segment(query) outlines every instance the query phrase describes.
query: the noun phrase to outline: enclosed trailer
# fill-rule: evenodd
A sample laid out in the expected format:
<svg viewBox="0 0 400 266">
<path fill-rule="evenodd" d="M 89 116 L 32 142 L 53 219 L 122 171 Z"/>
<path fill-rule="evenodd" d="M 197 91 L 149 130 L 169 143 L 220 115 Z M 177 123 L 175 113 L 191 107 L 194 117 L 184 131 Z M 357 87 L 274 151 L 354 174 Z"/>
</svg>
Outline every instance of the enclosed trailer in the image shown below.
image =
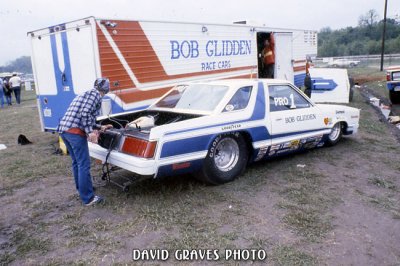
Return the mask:
<svg viewBox="0 0 400 266">
<path fill-rule="evenodd" d="M 238 24 L 225 25 L 217 24 L 101 19 L 92 17 L 81 19 L 34 31 L 27 33 L 31 40 L 33 69 L 35 78 L 38 104 L 42 128 L 45 131 L 54 131 L 72 99 L 79 93 L 92 88 L 94 80 L 98 77 L 108 77 L 111 83 L 111 93 L 103 99 L 102 108 L 103 115 L 145 108 L 175 85 L 186 81 L 209 80 L 232 78 L 258 78 L 261 70 L 261 53 L 264 41 L 272 32 L 275 40 L 275 78 L 288 80 L 299 86 L 303 85 L 306 69 L 306 60 L 317 55 L 317 32 L 309 30 L 297 30 Z"/>
</svg>

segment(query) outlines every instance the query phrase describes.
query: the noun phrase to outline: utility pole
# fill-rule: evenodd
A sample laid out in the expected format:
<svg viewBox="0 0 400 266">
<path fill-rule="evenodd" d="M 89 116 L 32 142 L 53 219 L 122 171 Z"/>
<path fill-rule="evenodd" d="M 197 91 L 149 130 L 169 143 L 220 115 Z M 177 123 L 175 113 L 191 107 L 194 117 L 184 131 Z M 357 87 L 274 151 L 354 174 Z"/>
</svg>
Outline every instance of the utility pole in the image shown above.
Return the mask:
<svg viewBox="0 0 400 266">
<path fill-rule="evenodd" d="M 381 60 L 380 71 L 383 71 L 384 55 L 385 40 L 386 30 L 386 26 L 387 8 L 387 1 L 389 0 L 385 0 L 384 16 L 383 29 L 382 39 L 381 56 Z"/>
</svg>

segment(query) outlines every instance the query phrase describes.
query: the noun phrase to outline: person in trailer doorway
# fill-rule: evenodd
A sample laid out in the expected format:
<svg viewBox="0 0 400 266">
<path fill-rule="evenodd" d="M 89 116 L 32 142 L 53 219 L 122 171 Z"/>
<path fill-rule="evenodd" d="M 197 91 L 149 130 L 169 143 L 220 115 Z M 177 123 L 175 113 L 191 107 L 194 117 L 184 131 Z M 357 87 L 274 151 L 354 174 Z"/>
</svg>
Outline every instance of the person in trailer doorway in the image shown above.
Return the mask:
<svg viewBox="0 0 400 266">
<path fill-rule="evenodd" d="M 110 88 L 109 80 L 105 78 L 97 78 L 94 84 L 94 88 L 79 95 L 74 98 L 58 126 L 57 130 L 65 144 L 72 160 L 72 169 L 76 188 L 79 193 L 80 198 L 87 207 L 104 201 L 102 197 L 94 194 L 90 169 L 90 159 L 88 145 L 88 141 L 97 143 L 99 131 L 104 131 L 112 127 L 112 125 L 100 125 L 96 124 L 96 118 L 99 114 L 102 97 L 109 92 Z"/>
<path fill-rule="evenodd" d="M 16 101 L 17 104 L 20 104 L 21 86 L 21 79 L 15 72 L 12 77 L 9 80 L 9 85 L 11 90 L 14 94 Z"/>
<path fill-rule="evenodd" d="M 269 37 L 264 42 L 264 47 L 262 51 L 263 67 L 263 77 L 266 78 L 274 78 L 275 58 L 275 53 L 274 51 L 275 47 L 275 43 L 273 35 L 273 33 L 271 33 Z"/>
</svg>

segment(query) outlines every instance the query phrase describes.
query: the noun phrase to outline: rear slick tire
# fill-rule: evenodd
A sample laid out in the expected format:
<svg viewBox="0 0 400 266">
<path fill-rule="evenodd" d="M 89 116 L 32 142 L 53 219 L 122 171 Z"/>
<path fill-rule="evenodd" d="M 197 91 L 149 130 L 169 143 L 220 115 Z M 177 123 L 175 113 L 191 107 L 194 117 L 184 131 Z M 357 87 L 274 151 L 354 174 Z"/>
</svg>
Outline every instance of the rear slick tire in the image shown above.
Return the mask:
<svg viewBox="0 0 400 266">
<path fill-rule="evenodd" d="M 237 177 L 244 172 L 248 161 L 248 152 L 246 143 L 243 137 L 240 133 L 228 133 L 216 137 L 209 148 L 206 158 L 204 160 L 202 170 L 195 177 L 209 184 L 218 185 L 233 181 Z"/>
</svg>

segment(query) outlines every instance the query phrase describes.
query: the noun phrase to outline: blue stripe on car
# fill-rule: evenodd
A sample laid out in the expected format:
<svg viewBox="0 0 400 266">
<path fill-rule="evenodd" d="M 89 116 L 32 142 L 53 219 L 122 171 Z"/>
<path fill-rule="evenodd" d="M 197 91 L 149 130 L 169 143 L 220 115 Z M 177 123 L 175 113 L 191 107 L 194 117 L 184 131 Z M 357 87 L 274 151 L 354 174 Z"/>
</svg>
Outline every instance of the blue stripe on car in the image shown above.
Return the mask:
<svg viewBox="0 0 400 266">
<path fill-rule="evenodd" d="M 209 134 L 202 136 L 196 137 L 192 137 L 187 139 L 183 139 L 167 142 L 163 144 L 160 156 L 162 158 L 200 151 L 207 150 L 212 141 L 218 134 Z M 264 87 L 262 82 L 258 82 L 258 87 L 255 106 L 252 114 L 250 118 L 246 120 L 239 121 L 207 126 L 172 132 L 167 133 L 166 135 L 171 135 L 176 134 L 209 128 L 216 127 L 238 123 L 256 120 L 260 120 L 265 118 L 265 100 Z M 263 127 L 258 127 L 245 130 L 250 133 L 254 141 L 264 140 L 270 136 L 268 131 L 265 126 Z M 217 133 L 219 134 L 223 132 Z"/>
<path fill-rule="evenodd" d="M 176 140 L 164 143 L 161 151 L 160 158 L 162 158 L 201 151 L 209 150 L 208 149 L 212 141 L 218 134 L 225 133 L 230 133 L 229 132 L 221 132 L 183 139 Z M 206 126 L 171 132 L 170 132 L 165 135 L 171 135 L 216 127 L 220 127 L 237 123 L 259 120 L 265 119 L 266 106 L 265 101 L 264 87 L 262 82 L 259 82 L 256 100 L 255 107 L 251 116 L 249 119 L 214 125 Z M 325 129 L 325 128 L 287 133 L 274 135 L 270 135 L 267 128 L 263 125 L 258 127 L 250 128 L 245 128 L 240 131 L 248 132 L 251 137 L 251 141 L 254 142 L 278 138 L 286 137 L 294 135 L 321 131 Z"/>
</svg>

